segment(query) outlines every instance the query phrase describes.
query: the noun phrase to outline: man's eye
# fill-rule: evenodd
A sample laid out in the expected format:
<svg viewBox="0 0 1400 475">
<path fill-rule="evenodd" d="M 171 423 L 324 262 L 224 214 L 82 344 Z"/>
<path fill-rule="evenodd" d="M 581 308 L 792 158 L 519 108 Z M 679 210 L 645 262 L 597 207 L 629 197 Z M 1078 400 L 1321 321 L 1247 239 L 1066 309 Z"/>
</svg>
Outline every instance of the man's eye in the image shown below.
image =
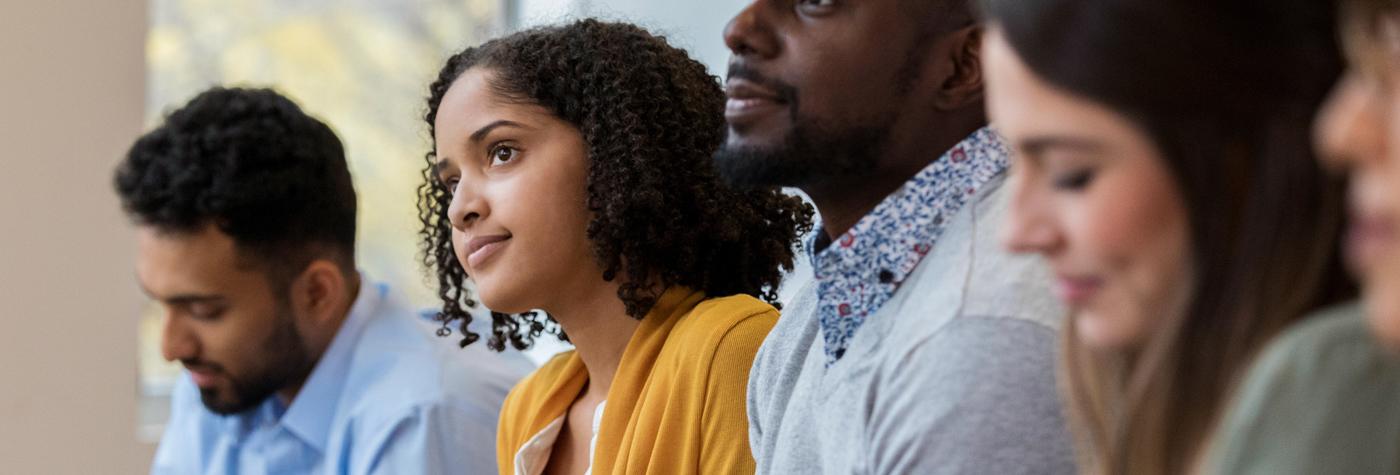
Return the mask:
<svg viewBox="0 0 1400 475">
<path fill-rule="evenodd" d="M 214 321 L 221 317 L 226 309 L 222 306 L 199 304 L 189 305 L 187 312 L 192 318 L 203 321 Z"/>
<path fill-rule="evenodd" d="M 836 0 L 796 0 L 796 7 L 804 13 L 811 15 L 815 15 L 830 12 L 836 5 Z"/>
</svg>

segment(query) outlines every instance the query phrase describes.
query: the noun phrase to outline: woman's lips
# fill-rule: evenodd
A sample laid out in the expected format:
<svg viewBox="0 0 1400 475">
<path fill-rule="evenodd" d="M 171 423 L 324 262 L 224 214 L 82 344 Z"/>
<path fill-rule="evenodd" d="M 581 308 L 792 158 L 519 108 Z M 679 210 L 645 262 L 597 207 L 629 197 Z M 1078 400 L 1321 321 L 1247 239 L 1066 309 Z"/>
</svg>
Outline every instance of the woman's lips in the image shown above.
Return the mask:
<svg viewBox="0 0 1400 475">
<path fill-rule="evenodd" d="M 1379 259 L 1384 258 L 1386 251 L 1394 247 L 1396 239 L 1396 229 L 1393 220 L 1378 216 L 1369 216 L 1357 214 L 1353 216 L 1348 228 L 1347 239 L 1347 254 L 1353 266 L 1359 268 L 1364 268 Z"/>
<path fill-rule="evenodd" d="M 1061 275 L 1057 277 L 1057 281 L 1056 292 L 1060 299 L 1071 306 L 1079 306 L 1085 304 L 1102 287 L 1102 283 L 1101 279 L 1085 277 L 1074 277 Z"/>
<path fill-rule="evenodd" d="M 467 247 L 469 252 L 467 264 L 469 268 L 476 269 L 478 268 L 507 244 L 510 237 L 509 235 L 497 235 L 495 236 L 486 236 L 474 238 L 468 242 Z"/>
</svg>

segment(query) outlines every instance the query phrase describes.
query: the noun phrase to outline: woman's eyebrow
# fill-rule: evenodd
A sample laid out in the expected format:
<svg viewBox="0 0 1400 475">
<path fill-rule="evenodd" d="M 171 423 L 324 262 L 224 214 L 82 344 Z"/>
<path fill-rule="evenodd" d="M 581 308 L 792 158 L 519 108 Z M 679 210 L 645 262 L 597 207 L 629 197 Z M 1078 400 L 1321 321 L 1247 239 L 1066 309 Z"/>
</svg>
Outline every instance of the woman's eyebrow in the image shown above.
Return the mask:
<svg viewBox="0 0 1400 475">
<path fill-rule="evenodd" d="M 1103 144 L 1092 139 L 1060 136 L 1047 136 L 1030 137 L 1020 141 L 1020 149 L 1031 155 L 1040 154 L 1050 149 L 1066 149 L 1083 152 L 1095 152 L 1103 150 Z"/>
<path fill-rule="evenodd" d="M 520 123 L 508 120 L 498 120 L 485 125 L 470 135 L 469 140 L 474 143 L 479 142 L 488 134 L 495 129 L 502 127 L 512 127 L 526 129 L 530 128 Z"/>
</svg>

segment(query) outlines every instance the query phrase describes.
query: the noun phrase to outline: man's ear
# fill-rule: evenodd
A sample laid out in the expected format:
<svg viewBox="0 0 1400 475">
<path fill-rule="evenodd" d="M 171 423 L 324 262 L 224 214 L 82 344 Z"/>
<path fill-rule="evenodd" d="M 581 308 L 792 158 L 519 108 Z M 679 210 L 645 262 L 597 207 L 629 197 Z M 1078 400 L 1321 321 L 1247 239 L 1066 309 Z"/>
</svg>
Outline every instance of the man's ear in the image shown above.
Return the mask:
<svg viewBox="0 0 1400 475">
<path fill-rule="evenodd" d="M 335 314 L 342 309 L 348 296 L 346 288 L 347 283 L 339 265 L 329 259 L 315 259 L 292 281 L 291 292 L 291 302 L 297 314 L 309 319 L 306 323 L 320 323 L 341 317 Z"/>
<path fill-rule="evenodd" d="M 981 107 L 984 91 L 984 82 L 981 58 L 981 46 L 983 30 L 981 24 L 972 24 L 949 33 L 947 47 L 939 53 L 947 55 L 946 59 L 952 66 L 952 71 L 936 93 L 935 106 L 941 110 L 952 111 L 971 106 Z"/>
</svg>

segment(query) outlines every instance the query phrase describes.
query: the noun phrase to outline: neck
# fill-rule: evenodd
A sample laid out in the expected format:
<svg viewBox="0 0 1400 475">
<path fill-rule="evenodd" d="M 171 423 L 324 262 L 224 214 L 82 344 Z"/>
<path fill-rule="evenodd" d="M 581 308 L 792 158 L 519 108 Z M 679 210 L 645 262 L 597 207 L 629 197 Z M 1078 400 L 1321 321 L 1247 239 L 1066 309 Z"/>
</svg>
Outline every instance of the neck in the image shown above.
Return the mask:
<svg viewBox="0 0 1400 475">
<path fill-rule="evenodd" d="M 604 281 L 601 285 L 589 285 L 575 292 L 560 293 L 559 304 L 546 310 L 564 329 L 588 372 L 589 378 L 585 396 L 602 400 L 610 387 L 623 355 L 640 321 L 626 314 L 625 305 L 617 294 L 618 284 Z"/>
<path fill-rule="evenodd" d="M 803 187 L 803 191 L 810 197 L 820 213 L 824 231 L 830 239 L 835 240 L 848 231 L 887 197 L 954 146 L 986 124 L 979 114 L 975 117 L 944 117 L 902 121 L 906 124 L 912 123 L 921 127 L 896 126 L 891 129 L 884 145 L 879 148 L 878 156 L 869 158 L 877 165 L 873 172 L 857 177 L 836 177 L 824 183 Z M 933 132 L 923 128 L 927 124 L 944 124 Z"/>
</svg>

